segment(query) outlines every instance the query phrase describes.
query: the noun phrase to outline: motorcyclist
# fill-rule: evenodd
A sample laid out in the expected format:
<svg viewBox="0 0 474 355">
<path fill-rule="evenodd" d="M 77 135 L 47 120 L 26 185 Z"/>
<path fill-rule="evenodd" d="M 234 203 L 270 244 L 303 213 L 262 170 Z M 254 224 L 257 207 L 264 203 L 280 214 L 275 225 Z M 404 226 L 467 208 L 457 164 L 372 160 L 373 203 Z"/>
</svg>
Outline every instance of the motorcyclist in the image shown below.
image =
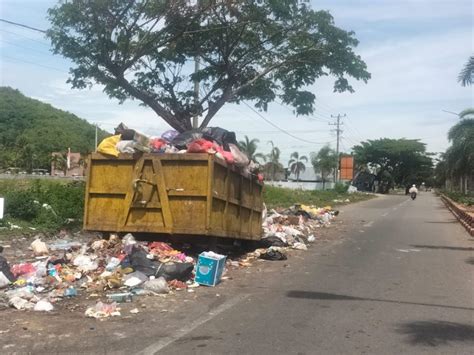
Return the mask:
<svg viewBox="0 0 474 355">
<path fill-rule="evenodd" d="M 411 194 L 412 199 L 416 198 L 416 197 L 418 193 L 418 189 L 417 189 L 415 184 L 413 184 L 411 188 L 409 190 L 410 196 Z"/>
</svg>

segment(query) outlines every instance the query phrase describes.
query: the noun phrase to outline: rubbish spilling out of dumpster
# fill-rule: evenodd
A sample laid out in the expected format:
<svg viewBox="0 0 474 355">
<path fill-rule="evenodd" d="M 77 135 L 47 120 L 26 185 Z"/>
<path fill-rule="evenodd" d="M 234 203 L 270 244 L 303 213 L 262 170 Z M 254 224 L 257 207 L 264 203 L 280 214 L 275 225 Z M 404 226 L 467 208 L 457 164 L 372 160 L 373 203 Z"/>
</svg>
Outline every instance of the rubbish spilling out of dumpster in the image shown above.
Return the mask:
<svg viewBox="0 0 474 355">
<path fill-rule="evenodd" d="M 16 252 L 8 259 L 2 255 L 4 247 L 0 246 L 0 308 L 11 308 L 41 312 L 51 312 L 57 310 L 62 301 L 82 298 L 89 302 L 84 314 L 88 317 L 102 319 L 121 315 L 121 304 L 133 302 L 141 297 L 150 296 L 164 297 L 176 291 L 187 290 L 192 293 L 200 285 L 215 287 L 228 278 L 225 273 L 232 268 L 250 267 L 256 262 L 287 260 L 290 250 L 307 250 L 309 244 L 318 238 L 320 228 L 328 226 L 338 213 L 329 206 L 325 207 L 296 205 L 285 209 L 262 209 L 262 235 L 254 228 L 259 244 L 257 249 L 247 252 L 243 250 L 235 256 L 227 255 L 210 251 L 198 252 L 189 245 L 182 244 L 178 246 L 162 241 L 140 241 L 132 234 L 109 234 L 87 240 L 70 237 L 66 234 L 52 241 L 38 236 L 28 244 L 29 250 L 18 257 Z M 134 154 L 140 152 L 161 154 L 174 153 L 206 153 L 215 155 L 230 165 L 237 167 L 242 174 L 250 174 L 253 178 L 264 179 L 258 172 L 258 165 L 250 161 L 238 148 L 234 133 L 220 128 L 209 128 L 181 133 L 169 130 L 158 137 L 148 137 L 121 124 L 115 130 L 115 135 L 102 141 L 98 148 L 98 152 L 116 157 L 123 153 Z M 260 221 L 260 206 L 258 206 L 256 220 Z M 245 208 L 253 213 L 247 205 L 239 205 L 239 209 Z M 138 309 L 133 309 L 130 314 L 139 314 Z"/>
<path fill-rule="evenodd" d="M 302 205 L 296 205 L 287 209 L 263 211 L 263 236 L 258 249 L 234 258 L 212 252 L 204 252 L 198 255 L 190 255 L 175 249 L 168 243 L 157 241 L 151 242 L 137 241 L 132 234 L 127 234 L 120 238 L 117 234 L 111 234 L 108 239 L 95 239 L 85 242 L 63 239 L 48 242 L 37 238 L 31 242 L 26 260 L 8 260 L 0 254 L 0 305 L 12 307 L 20 310 L 31 310 L 41 312 L 49 312 L 55 310 L 60 301 L 85 296 L 91 303 L 84 314 L 88 317 L 105 318 L 120 315 L 119 303 L 134 302 L 138 297 L 165 295 L 177 290 L 192 289 L 201 285 L 214 286 L 218 284 L 227 269 L 248 267 L 258 260 L 286 260 L 288 251 L 292 249 L 306 250 L 308 244 L 316 240 L 320 228 L 328 226 L 338 213 L 329 207 L 319 208 Z"/>
</svg>

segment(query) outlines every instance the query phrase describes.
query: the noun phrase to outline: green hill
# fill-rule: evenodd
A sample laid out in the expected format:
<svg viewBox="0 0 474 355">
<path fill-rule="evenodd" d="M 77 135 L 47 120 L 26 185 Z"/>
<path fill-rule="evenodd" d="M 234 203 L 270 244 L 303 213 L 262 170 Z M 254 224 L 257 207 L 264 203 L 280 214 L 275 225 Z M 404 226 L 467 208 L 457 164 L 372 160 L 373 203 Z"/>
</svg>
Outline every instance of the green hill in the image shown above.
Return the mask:
<svg viewBox="0 0 474 355">
<path fill-rule="evenodd" d="M 17 167 L 29 171 L 33 168 L 39 168 L 50 169 L 51 152 L 66 152 L 69 147 L 74 152 L 88 153 L 94 149 L 95 135 L 95 127 L 86 121 L 68 112 L 57 109 L 50 105 L 27 97 L 17 90 L 7 87 L 0 87 L 0 168 Z M 99 139 L 103 138 L 107 133 L 99 130 Z"/>
</svg>

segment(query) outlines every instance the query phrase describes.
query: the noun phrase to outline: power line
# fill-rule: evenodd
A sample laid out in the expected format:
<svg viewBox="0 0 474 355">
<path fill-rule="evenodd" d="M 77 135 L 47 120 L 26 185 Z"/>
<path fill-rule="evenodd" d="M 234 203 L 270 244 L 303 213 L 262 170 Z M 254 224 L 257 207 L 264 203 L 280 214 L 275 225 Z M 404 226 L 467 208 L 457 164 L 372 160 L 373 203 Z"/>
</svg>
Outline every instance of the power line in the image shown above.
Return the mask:
<svg viewBox="0 0 474 355">
<path fill-rule="evenodd" d="M 321 116 L 322 117 L 312 116 L 307 116 L 309 119 L 318 120 L 326 122 L 330 121 L 329 120 Z M 294 115 L 294 111 L 291 109 L 286 105 L 281 102 L 278 101 L 274 101 L 277 103 L 281 106 L 288 110 L 289 111 Z M 316 113 L 313 113 L 313 115 L 316 115 Z"/>
<path fill-rule="evenodd" d="M 269 124 L 289 136 L 300 141 L 312 144 L 317 144 L 317 145 L 321 144 L 325 144 L 327 143 L 315 142 L 303 139 L 292 134 L 283 129 L 276 125 L 272 122 L 266 118 L 253 108 L 244 101 L 242 101 L 245 105 L 255 113 L 261 118 Z"/>
<path fill-rule="evenodd" d="M 50 47 L 51 46 L 47 43 L 46 43 L 43 41 L 29 37 L 25 35 L 14 32 L 13 32 L 6 30 L 0 28 L 0 31 L 3 32 L 15 35 L 21 37 L 22 37 L 29 40 L 40 44 L 44 46 Z"/>
<path fill-rule="evenodd" d="M 69 74 L 68 72 L 63 70 L 48 66 L 33 62 L 32 62 L 18 58 L 12 57 L 6 55 L 2 55 L 2 58 L 6 58 L 9 59 L 16 61 L 23 62 L 29 64 L 34 65 L 52 70 L 53 70 L 64 73 Z"/>
<path fill-rule="evenodd" d="M 33 48 L 20 45 L 6 40 L 0 38 L 0 41 L 16 47 L 21 48 L 28 50 L 37 52 L 43 54 L 51 55 L 52 53 L 46 51 Z"/>
<path fill-rule="evenodd" d="M 0 21 L 3 22 L 20 27 L 21 27 L 35 31 L 43 33 L 47 33 L 45 32 L 47 31 L 40 29 L 27 25 L 12 21 L 7 20 L 0 18 Z"/>
</svg>

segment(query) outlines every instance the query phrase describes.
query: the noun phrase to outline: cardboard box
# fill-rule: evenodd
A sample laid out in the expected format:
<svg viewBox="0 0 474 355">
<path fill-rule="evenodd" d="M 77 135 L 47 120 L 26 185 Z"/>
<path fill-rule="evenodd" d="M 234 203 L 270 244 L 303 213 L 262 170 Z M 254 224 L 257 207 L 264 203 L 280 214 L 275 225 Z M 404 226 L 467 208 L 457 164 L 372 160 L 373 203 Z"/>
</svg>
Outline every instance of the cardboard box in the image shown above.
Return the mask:
<svg viewBox="0 0 474 355">
<path fill-rule="evenodd" d="M 225 265 L 226 257 L 225 255 L 222 255 L 211 252 L 204 252 L 199 255 L 198 262 L 196 268 L 196 272 L 195 281 L 201 285 L 214 286 L 220 282 Z"/>
</svg>

